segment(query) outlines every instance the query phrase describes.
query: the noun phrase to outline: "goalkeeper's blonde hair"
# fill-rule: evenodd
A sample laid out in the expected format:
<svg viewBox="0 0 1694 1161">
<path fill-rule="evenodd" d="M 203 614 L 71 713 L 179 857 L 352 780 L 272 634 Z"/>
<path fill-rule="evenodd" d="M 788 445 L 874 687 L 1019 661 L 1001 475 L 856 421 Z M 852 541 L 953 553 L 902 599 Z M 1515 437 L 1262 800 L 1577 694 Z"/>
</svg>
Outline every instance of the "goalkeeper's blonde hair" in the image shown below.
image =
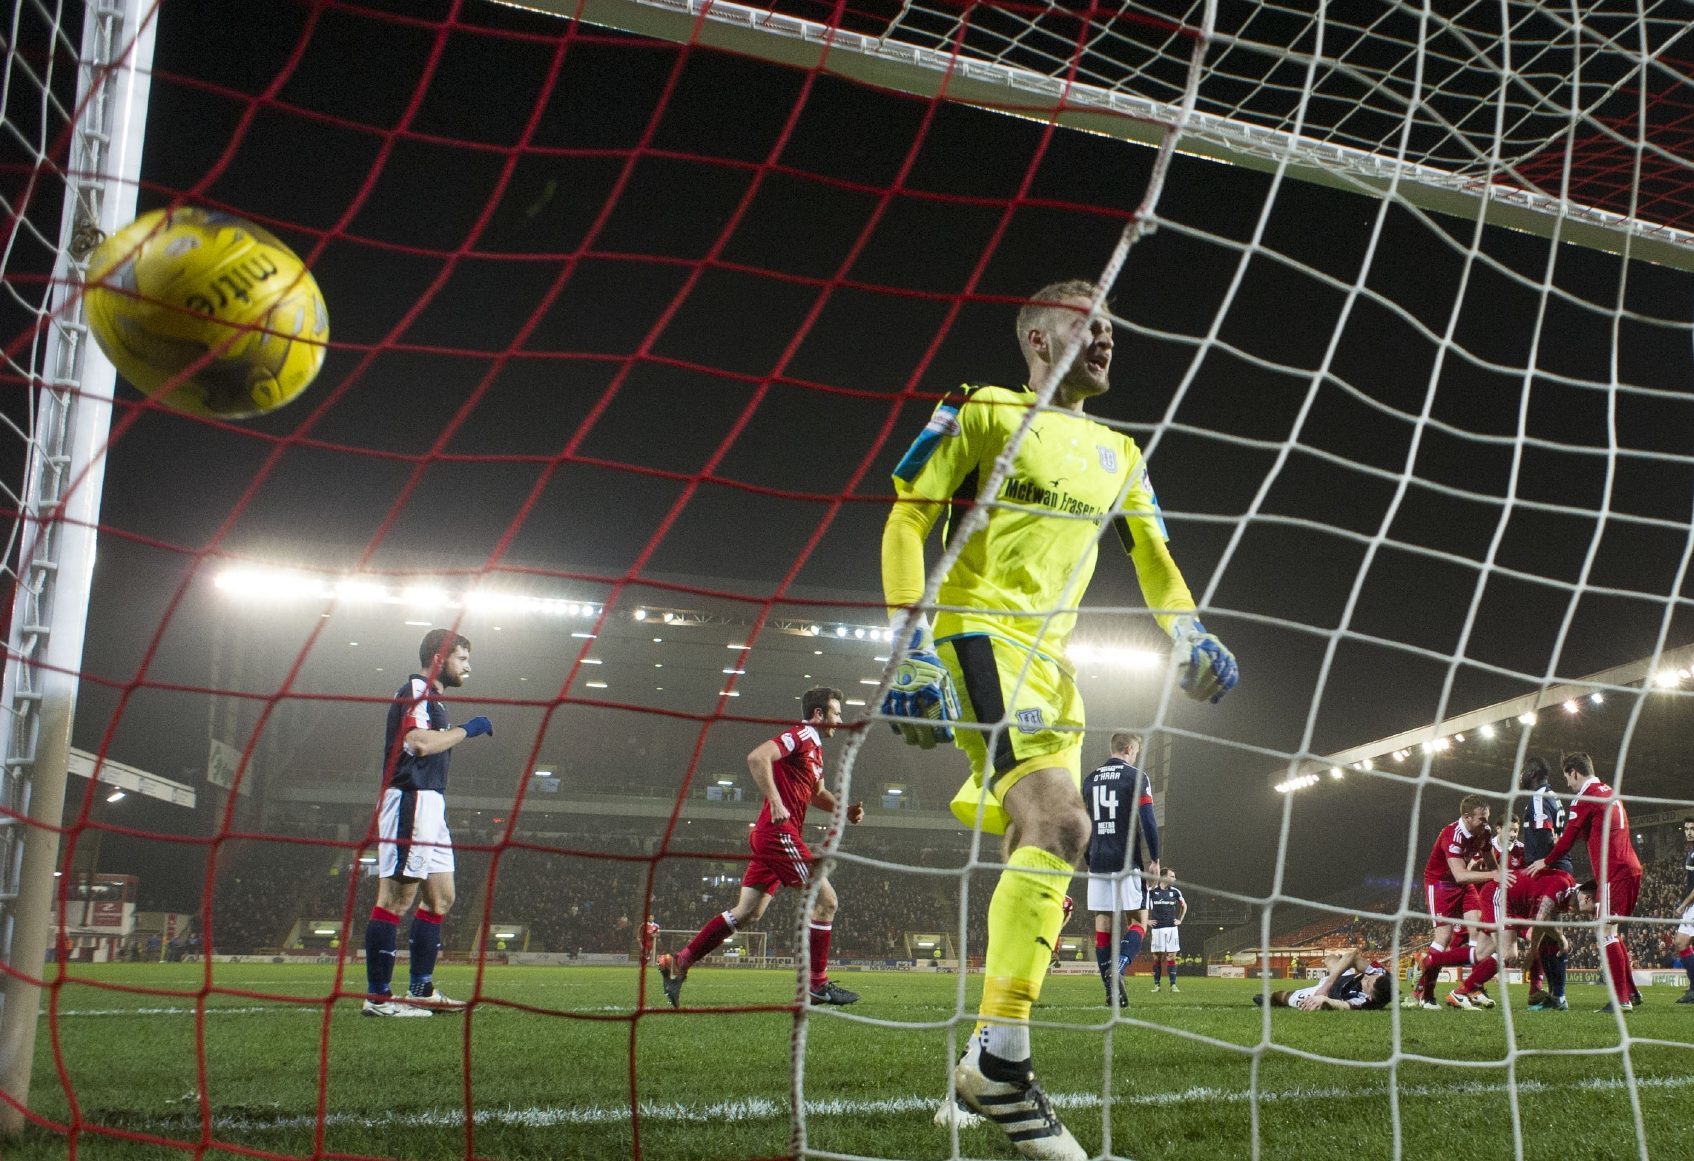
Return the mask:
<svg viewBox="0 0 1694 1161">
<path fill-rule="evenodd" d="M 1061 300 L 1078 297 L 1091 300 L 1097 288 L 1093 282 L 1085 279 L 1068 279 L 1051 283 L 1036 291 L 1019 310 L 1016 323 L 1019 346 L 1026 360 L 1030 360 L 1032 352 L 1028 337 L 1031 330 L 1053 330 L 1052 316 L 1058 313 L 1077 314 L 1075 308 L 1061 304 Z"/>
</svg>

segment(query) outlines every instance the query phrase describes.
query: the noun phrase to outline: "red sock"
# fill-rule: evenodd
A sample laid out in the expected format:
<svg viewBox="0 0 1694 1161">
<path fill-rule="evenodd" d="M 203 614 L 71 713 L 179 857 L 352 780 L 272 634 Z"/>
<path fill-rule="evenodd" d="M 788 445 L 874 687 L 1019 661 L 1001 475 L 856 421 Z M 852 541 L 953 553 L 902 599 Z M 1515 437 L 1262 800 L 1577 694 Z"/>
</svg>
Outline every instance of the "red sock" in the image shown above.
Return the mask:
<svg viewBox="0 0 1694 1161">
<path fill-rule="evenodd" d="M 812 921 L 809 925 L 810 984 L 812 991 L 820 991 L 827 983 L 827 968 L 832 926 Z"/>
<path fill-rule="evenodd" d="M 1426 962 L 1430 967 L 1437 969 L 1449 966 L 1465 966 L 1471 963 L 1472 949 L 1469 944 L 1439 952 L 1432 951 L 1427 953 Z"/>
<path fill-rule="evenodd" d="M 1607 964 L 1611 978 L 1611 987 L 1614 999 L 1627 1001 L 1633 990 L 1633 983 L 1630 972 L 1628 954 L 1620 940 L 1615 939 L 1608 941 L 1605 948 Z"/>
<path fill-rule="evenodd" d="M 726 912 L 712 918 L 677 956 L 684 970 L 710 954 L 736 931 L 736 926 L 730 919 L 730 913 Z"/>
<path fill-rule="evenodd" d="M 1109 948 L 1111 945 L 1111 935 L 1110 931 L 1095 931 L 1095 944 L 1096 948 Z"/>
<path fill-rule="evenodd" d="M 1499 962 L 1496 956 L 1489 955 L 1476 965 L 1462 983 L 1460 988 L 1467 993 L 1473 992 L 1482 987 L 1492 979 L 1498 971 Z"/>
<path fill-rule="evenodd" d="M 372 921 L 391 923 L 398 925 L 400 919 L 399 915 L 389 910 L 373 906 L 369 918 Z"/>
</svg>

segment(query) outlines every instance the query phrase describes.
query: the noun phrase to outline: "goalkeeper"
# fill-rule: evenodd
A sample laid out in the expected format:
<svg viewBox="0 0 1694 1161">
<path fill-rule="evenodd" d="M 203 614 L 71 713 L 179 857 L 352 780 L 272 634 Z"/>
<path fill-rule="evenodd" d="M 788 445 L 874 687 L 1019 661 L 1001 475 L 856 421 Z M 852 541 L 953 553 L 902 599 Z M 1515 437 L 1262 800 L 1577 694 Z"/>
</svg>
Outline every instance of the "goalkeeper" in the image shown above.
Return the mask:
<svg viewBox="0 0 1694 1161">
<path fill-rule="evenodd" d="M 907 651 L 882 709 L 907 742 L 927 748 L 950 739 L 970 757 L 972 774 L 951 805 L 962 822 L 1005 837 L 1005 866 L 990 901 L 984 989 L 977 1024 L 954 1074 L 954 1090 L 974 1111 L 994 1120 L 1024 1157 L 1081 1161 L 1088 1156 L 1059 1120 L 1033 1074 L 1028 1023 L 1062 919 L 1061 900 L 1092 829 L 1079 792 L 1085 712 L 1064 650 L 1093 569 L 1102 525 L 1110 520 L 1131 560 L 1146 602 L 1173 641 L 1183 689 L 1194 699 L 1217 702 L 1238 680 L 1234 657 L 1199 623 L 1189 589 L 1166 548 L 1166 529 L 1135 441 L 1081 413 L 1085 401 L 1108 390 L 1113 341 L 1110 319 L 1090 312 L 1094 286 L 1075 280 L 1046 285 L 1019 312 L 1016 329 L 1032 386 L 1059 374 L 1051 408 L 1037 414 L 994 498 L 985 524 L 970 538 L 940 586 L 934 630 L 913 611 L 925 588 L 924 543 L 937 520 L 961 520 L 1035 401 L 1033 388 L 969 387 L 942 400 L 894 472 L 896 499 L 883 530 L 882 564 L 885 598 L 895 623 L 911 633 Z M 1066 366 L 1057 368 L 1069 340 L 1081 342 Z"/>
</svg>

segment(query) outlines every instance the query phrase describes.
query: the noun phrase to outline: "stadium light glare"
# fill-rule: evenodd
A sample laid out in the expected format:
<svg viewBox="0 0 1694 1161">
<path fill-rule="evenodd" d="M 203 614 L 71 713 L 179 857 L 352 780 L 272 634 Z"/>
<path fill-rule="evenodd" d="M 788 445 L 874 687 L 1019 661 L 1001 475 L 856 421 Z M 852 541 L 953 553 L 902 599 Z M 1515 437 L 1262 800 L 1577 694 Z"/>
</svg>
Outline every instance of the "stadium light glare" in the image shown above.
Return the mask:
<svg viewBox="0 0 1694 1161">
<path fill-rule="evenodd" d="M 1344 769 L 1339 766 L 1335 766 L 1330 769 L 1330 777 L 1337 780 L 1344 778 L 1345 773 Z"/>
<path fill-rule="evenodd" d="M 837 638 L 845 638 L 848 632 L 847 627 L 839 625 L 835 627 L 834 633 Z"/>
<path fill-rule="evenodd" d="M 424 608 L 439 608 L 449 603 L 450 597 L 446 590 L 438 586 L 423 584 L 408 585 L 402 590 L 401 602 L 407 605 Z"/>
<path fill-rule="evenodd" d="M 1603 704 L 1604 700 L 1603 694 L 1599 691 L 1594 691 L 1588 696 L 1591 703 L 1596 705 Z"/>
<path fill-rule="evenodd" d="M 105 798 L 108 803 L 115 803 L 127 798 L 127 793 L 122 790 L 115 790 Z"/>
<path fill-rule="evenodd" d="M 646 620 L 647 616 L 647 611 L 643 608 L 637 607 L 632 614 L 634 620 L 641 622 Z"/>
<path fill-rule="evenodd" d="M 1479 732 L 1484 739 L 1493 739 L 1496 735 L 1496 728 L 1491 724 L 1485 724 L 1480 727 Z"/>
<path fill-rule="evenodd" d="M 1564 702 L 1562 707 L 1568 715 L 1574 715 L 1578 713 L 1580 708 L 1578 702 L 1574 699 L 1569 699 Z"/>
<path fill-rule="evenodd" d="M 1537 714 L 1532 711 L 1528 711 L 1518 716 L 1517 721 L 1524 726 L 1532 726 L 1536 724 L 1538 720 Z"/>
</svg>

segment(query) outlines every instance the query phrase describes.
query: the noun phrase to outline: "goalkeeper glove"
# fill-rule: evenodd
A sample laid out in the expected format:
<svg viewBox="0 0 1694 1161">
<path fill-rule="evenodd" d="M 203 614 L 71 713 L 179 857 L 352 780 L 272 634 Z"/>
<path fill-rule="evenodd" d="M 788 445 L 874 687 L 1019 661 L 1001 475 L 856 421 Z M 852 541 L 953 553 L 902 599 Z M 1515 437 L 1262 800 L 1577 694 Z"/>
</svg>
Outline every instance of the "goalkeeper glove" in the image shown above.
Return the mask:
<svg viewBox="0 0 1694 1161">
<path fill-rule="evenodd" d="M 882 712 L 891 717 L 926 719 L 934 724 L 925 725 L 914 722 L 890 722 L 891 728 L 907 742 L 928 750 L 937 743 L 951 741 L 954 733 L 945 723 L 960 718 L 960 709 L 949 673 L 934 650 L 934 643 L 927 621 L 920 619 L 913 632 L 908 652 L 895 671 L 894 680 L 882 704 Z"/>
<path fill-rule="evenodd" d="M 463 723 L 461 727 L 465 732 L 467 738 L 471 738 L 485 735 L 492 736 L 494 731 L 489 717 L 479 715 Z"/>
<path fill-rule="evenodd" d="M 1181 668 L 1180 688 L 1192 699 L 1217 704 L 1238 682 L 1238 670 L 1234 657 L 1217 637 L 1209 633 L 1196 617 L 1183 617 L 1176 622 L 1173 632 L 1173 656 Z"/>
</svg>

